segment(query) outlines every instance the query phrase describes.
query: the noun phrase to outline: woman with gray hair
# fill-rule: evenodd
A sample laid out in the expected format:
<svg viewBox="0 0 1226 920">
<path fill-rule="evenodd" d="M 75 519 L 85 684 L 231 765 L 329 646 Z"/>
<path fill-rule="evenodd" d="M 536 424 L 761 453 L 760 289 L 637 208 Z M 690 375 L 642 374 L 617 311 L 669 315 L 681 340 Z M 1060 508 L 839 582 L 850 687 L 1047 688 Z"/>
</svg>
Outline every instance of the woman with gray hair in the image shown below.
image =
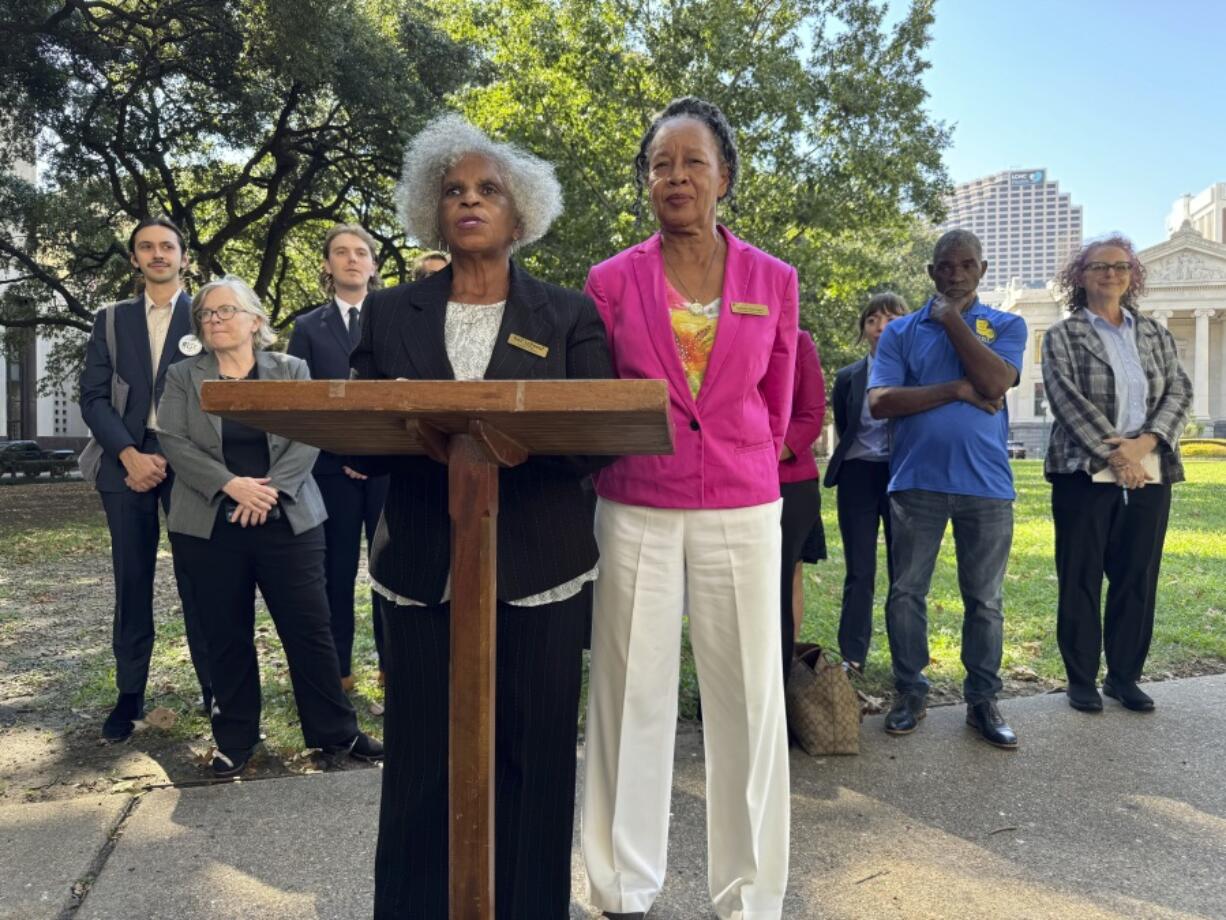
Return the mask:
<svg viewBox="0 0 1226 920">
<path fill-rule="evenodd" d="M 300 359 L 264 350 L 274 338 L 257 296 L 243 280 L 228 275 L 201 288 L 192 303 L 196 356 L 171 367 L 158 415 L 160 444 L 177 471 L 167 528 L 176 560 L 190 574 L 207 639 L 214 694 L 212 725 L 216 749 L 211 766 L 216 777 L 235 777 L 244 770 L 259 740 L 260 696 L 259 669 L 254 640 L 254 589 L 262 593 L 284 646 L 305 742 L 330 754 L 381 760 L 382 745 L 359 731 L 354 709 L 343 693 L 324 586 L 324 506 L 311 472 L 318 449 L 203 412 L 199 392 L 205 380 L 309 379 L 306 364 Z"/>
<path fill-rule="evenodd" d="M 591 299 L 533 278 L 511 259 L 511 252 L 542 237 L 561 209 L 561 192 L 551 166 L 513 146 L 493 141 L 461 118 L 450 114 L 431 123 L 408 146 L 398 195 L 408 236 L 451 253 L 451 265 L 416 283 L 372 293 L 352 363 L 356 378 L 442 380 L 608 378 L 612 372 L 604 328 Z M 591 506 L 582 482 L 605 458 L 535 457 L 499 473 L 495 764 L 496 784 L 495 900 L 499 918 L 562 918 L 568 916 L 579 694 L 587 609 L 598 566 Z M 391 473 L 389 492 L 371 555 L 370 572 L 375 589 L 392 603 L 385 606 L 386 714 L 387 748 L 376 862 L 375 917 L 445 918 L 448 914 L 448 726 L 450 526 L 446 456 L 378 458 L 363 471 Z"/>
</svg>

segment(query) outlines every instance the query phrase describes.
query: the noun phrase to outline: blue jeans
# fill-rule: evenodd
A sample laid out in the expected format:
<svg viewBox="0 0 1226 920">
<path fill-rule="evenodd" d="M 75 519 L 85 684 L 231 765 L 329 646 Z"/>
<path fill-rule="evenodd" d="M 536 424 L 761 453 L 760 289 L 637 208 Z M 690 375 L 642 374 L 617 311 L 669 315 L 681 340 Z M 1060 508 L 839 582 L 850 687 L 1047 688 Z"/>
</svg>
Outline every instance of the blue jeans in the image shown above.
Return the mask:
<svg viewBox="0 0 1226 920">
<path fill-rule="evenodd" d="M 926 693 L 929 685 L 923 671 L 929 662 L 927 627 L 927 597 L 936 560 L 947 523 L 952 520 L 960 591 L 964 604 L 961 658 L 966 671 L 963 693 L 968 704 L 994 699 L 1002 686 L 998 673 L 1002 657 L 1003 637 L 1002 585 L 1012 541 L 1013 503 L 1009 500 L 984 498 L 919 490 L 904 490 L 890 494 L 894 575 L 886 606 L 886 623 L 897 691 Z"/>
</svg>

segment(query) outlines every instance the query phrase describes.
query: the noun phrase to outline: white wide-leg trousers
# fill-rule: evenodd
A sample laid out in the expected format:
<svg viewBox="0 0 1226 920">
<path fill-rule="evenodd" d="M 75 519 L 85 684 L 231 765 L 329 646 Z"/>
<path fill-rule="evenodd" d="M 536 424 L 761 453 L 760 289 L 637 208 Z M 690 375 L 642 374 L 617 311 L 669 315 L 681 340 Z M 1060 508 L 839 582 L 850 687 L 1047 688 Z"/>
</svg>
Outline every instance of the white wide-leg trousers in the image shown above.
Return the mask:
<svg viewBox="0 0 1226 920">
<path fill-rule="evenodd" d="M 595 587 L 582 835 L 592 903 L 603 910 L 625 912 L 648 911 L 661 889 L 665 875 L 678 695 L 682 613 L 687 612 L 702 702 L 707 790 L 709 888 L 717 915 L 724 920 L 779 920 L 786 886 L 789 842 L 789 770 L 780 656 L 780 503 L 733 509 L 679 510 L 625 505 L 601 499 L 595 516 L 601 571 Z"/>
</svg>

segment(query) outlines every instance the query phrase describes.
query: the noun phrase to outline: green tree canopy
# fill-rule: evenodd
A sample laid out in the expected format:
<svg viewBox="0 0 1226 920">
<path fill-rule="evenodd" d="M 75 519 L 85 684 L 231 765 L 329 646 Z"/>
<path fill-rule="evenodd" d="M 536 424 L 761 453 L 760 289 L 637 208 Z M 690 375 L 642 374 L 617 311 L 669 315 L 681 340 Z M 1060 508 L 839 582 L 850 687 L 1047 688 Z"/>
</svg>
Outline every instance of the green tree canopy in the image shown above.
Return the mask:
<svg viewBox="0 0 1226 920">
<path fill-rule="evenodd" d="M 251 281 L 278 325 L 320 296 L 316 280 L 322 232 L 339 219 L 367 225 L 382 243 L 380 259 L 393 274 L 404 274 L 404 243 L 391 210 L 391 188 L 406 138 L 443 105 L 445 96 L 480 73 L 473 56 L 434 27 L 420 5 L 376 0 L 2 0 L 0 26 L 9 37 L 0 53 L 0 105 L 12 121 L 0 154 L 6 175 L 0 183 L 0 276 L 13 279 L 0 296 L 0 324 L 87 329 L 97 306 L 131 292 L 131 272 L 126 259 L 127 234 L 138 218 L 164 213 L 185 229 L 198 278 L 232 271 Z M 39 163 L 38 184 L 22 180 L 11 168 L 20 160 Z"/>
<path fill-rule="evenodd" d="M 8 119 L 0 146 L 0 275 L 13 280 L 0 290 L 0 325 L 71 331 L 76 344 L 98 306 L 131 291 L 125 239 L 136 218 L 163 212 L 187 229 L 195 270 L 202 278 L 229 270 L 249 279 L 280 326 L 317 298 L 318 241 L 335 220 L 361 221 L 380 241 L 385 276 L 403 277 L 406 249 L 390 204 L 404 141 L 435 111 L 451 105 L 495 135 L 517 141 L 555 162 L 566 192 L 566 211 L 550 234 L 524 255 L 534 271 L 561 284 L 581 285 L 588 267 L 652 232 L 633 184 L 632 160 L 652 114 L 679 95 L 699 95 L 720 104 L 738 132 L 743 165 L 735 202 L 722 217 L 739 235 L 799 267 L 803 323 L 815 332 L 828 367 L 850 358 L 854 317 L 868 292 L 892 285 L 914 299 L 922 290 L 928 221 L 938 217 L 947 181 L 940 158 L 948 133 L 924 111 L 924 54 L 933 0 L 916 0 L 891 19 L 879 0 L 196 0 L 0 0 L 0 118 Z M 21 180 L 11 166 L 38 159 L 38 183 Z"/>
<path fill-rule="evenodd" d="M 796 265 L 801 275 L 803 321 L 817 336 L 827 365 L 850 359 L 855 315 L 868 292 L 893 286 L 914 299 L 921 292 L 927 221 L 939 216 L 948 182 L 940 159 L 949 134 L 924 111 L 924 51 L 932 18 L 932 0 L 915 0 L 897 21 L 887 26 L 885 3 L 864 0 L 455 0 L 442 6 L 444 26 L 457 41 L 479 47 L 493 78 L 455 93 L 454 103 L 477 124 L 525 145 L 555 162 L 566 193 L 566 208 L 555 229 L 526 256 L 534 269 L 556 281 L 579 286 L 588 267 L 649 234 L 651 219 L 639 220 L 632 161 L 650 118 L 674 97 L 693 94 L 718 103 L 738 132 L 743 167 L 735 204 L 721 218 L 748 241 Z"/>
</svg>

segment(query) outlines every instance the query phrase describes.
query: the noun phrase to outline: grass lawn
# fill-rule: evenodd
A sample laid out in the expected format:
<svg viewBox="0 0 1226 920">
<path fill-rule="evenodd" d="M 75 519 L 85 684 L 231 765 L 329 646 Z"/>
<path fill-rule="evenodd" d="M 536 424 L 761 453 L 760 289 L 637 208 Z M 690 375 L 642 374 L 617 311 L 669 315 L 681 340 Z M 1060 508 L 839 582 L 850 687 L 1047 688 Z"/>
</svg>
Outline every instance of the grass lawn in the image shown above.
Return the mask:
<svg viewBox="0 0 1226 920">
<path fill-rule="evenodd" d="M 1217 592 L 1226 580 L 1226 462 L 1192 461 L 1187 464 L 1189 481 L 1175 487 L 1171 523 L 1166 542 L 1154 641 L 1146 672 L 1151 678 L 1226 671 L 1226 604 Z M 108 542 L 101 516 L 30 520 L 19 530 L 0 530 L 0 563 L 19 577 L 0 580 L 0 650 L 5 644 L 5 629 L 13 627 L 31 602 L 65 589 L 60 570 L 77 571 L 87 567 L 94 573 L 93 587 L 85 588 L 79 605 L 88 604 L 92 635 L 73 665 L 53 681 L 58 696 L 72 706 L 104 714 L 114 701 L 113 666 L 106 634 L 111 605 Z M 1003 673 L 1008 693 L 1040 692 L 1060 684 L 1064 678 L 1054 633 L 1056 595 L 1048 489 L 1038 460 L 1014 462 L 1018 491 L 1014 544 L 1005 587 L 1005 644 Z M 181 714 L 171 733 L 183 740 L 207 740 L 208 721 L 191 707 L 195 687 L 172 583 L 168 548 L 164 540 L 159 568 L 159 619 L 150 686 L 150 705 L 169 705 Z M 957 699 L 963 674 L 959 656 L 961 601 L 957 590 L 952 541 L 948 536 L 939 558 L 930 601 L 931 665 L 929 672 L 936 698 Z M 288 761 L 303 747 L 283 652 L 268 615 L 262 609 L 256 622 L 264 687 L 263 723 L 268 749 Z M 830 559 L 805 569 L 807 615 L 801 639 L 834 646 L 844 570 L 832 492 L 825 491 L 823 515 Z M 380 719 L 370 716 L 369 703 L 380 700 L 370 626 L 370 596 L 359 588 L 355 668 L 358 685 L 354 699 L 364 728 L 381 735 Z M 885 568 L 881 546 L 873 644 L 863 688 L 880 696 L 890 691 L 890 665 L 884 628 Z M 682 670 L 681 711 L 685 719 L 696 715 L 697 682 L 687 640 Z"/>
<path fill-rule="evenodd" d="M 1146 670 L 1150 677 L 1226 670 L 1226 603 L 1217 592 L 1226 577 L 1226 462 L 1187 461 L 1188 481 L 1174 486 L 1172 510 L 1163 559 L 1154 639 Z M 1063 684 L 1064 674 L 1055 636 L 1057 589 L 1053 560 L 1054 536 L 1050 513 L 1050 488 L 1043 477 L 1041 460 L 1013 461 L 1017 493 L 1014 540 L 1004 588 L 1005 628 L 1003 675 L 1022 684 L 1036 682 L 1035 688 Z M 960 663 L 961 600 L 957 585 L 952 536 L 948 530 L 938 561 L 929 602 L 931 665 L 928 673 L 935 689 L 959 694 L 964 672 Z M 844 568 L 832 491 L 823 492 L 823 516 L 830 558 L 806 569 L 806 616 L 801 638 L 835 648 Z M 866 672 L 869 693 L 890 689 L 890 662 L 884 624 L 885 558 L 884 543 L 880 546 L 873 641 Z"/>
</svg>

